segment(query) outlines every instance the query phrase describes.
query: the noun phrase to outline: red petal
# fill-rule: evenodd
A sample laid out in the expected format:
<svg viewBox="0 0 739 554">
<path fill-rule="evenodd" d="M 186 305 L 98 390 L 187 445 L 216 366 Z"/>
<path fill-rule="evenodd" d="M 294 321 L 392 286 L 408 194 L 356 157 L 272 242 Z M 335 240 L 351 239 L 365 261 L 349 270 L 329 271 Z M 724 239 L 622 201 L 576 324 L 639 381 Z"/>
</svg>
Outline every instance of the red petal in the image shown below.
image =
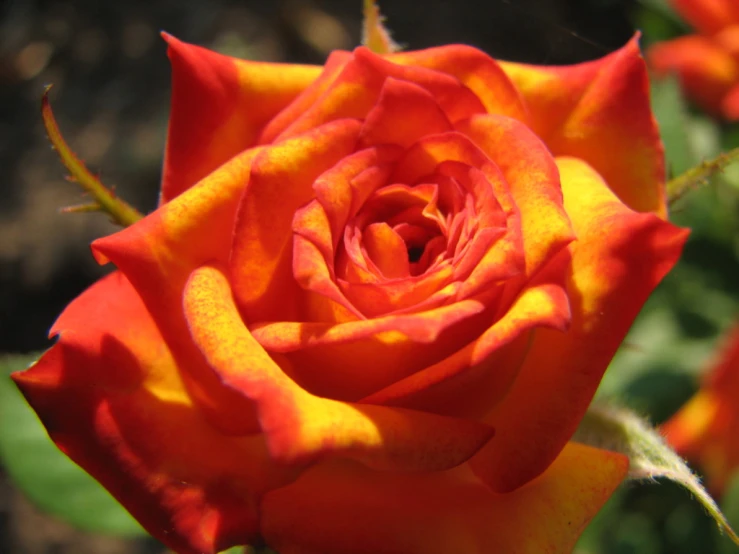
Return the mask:
<svg viewBox="0 0 739 554">
<path fill-rule="evenodd" d="M 528 118 L 527 109 L 517 89 L 496 61 L 480 50 L 466 45 L 449 45 L 417 51 L 403 52 L 388 56 L 394 63 L 423 67 L 445 73 L 455 77 L 478 97 L 484 106 L 487 113 L 505 115 L 526 122 Z"/>
<path fill-rule="evenodd" d="M 363 403 L 393 405 L 464 417 L 482 417 L 504 397 L 517 375 L 528 352 L 531 330 L 540 327 L 550 327 L 561 330 L 567 329 L 570 319 L 570 311 L 567 297 L 561 283 L 564 270 L 561 259 L 553 262 L 546 272 L 541 272 L 515 300 L 504 315 L 483 331 L 465 335 L 475 339 L 448 357 L 363 399 Z"/>
<path fill-rule="evenodd" d="M 260 437 L 226 437 L 208 424 L 190 397 L 179 370 L 158 329 L 135 290 L 118 271 L 96 283 L 68 306 L 51 331 L 60 335 L 58 342 L 30 369 L 12 376 L 40 417 L 59 448 L 103 484 L 149 532 L 171 548 L 184 554 L 216 553 L 234 544 L 249 542 L 258 536 L 256 504 L 257 495 L 294 477 L 288 471 L 270 469 L 263 441 Z"/>
<path fill-rule="evenodd" d="M 677 261 L 688 232 L 675 227 L 652 214 L 642 214 L 631 211 L 616 198 L 597 173 L 584 162 L 573 158 L 559 158 L 558 163 L 563 187 L 565 207 L 572 221 L 578 239 L 568 247 L 571 258 L 567 287 L 572 311 L 572 324 L 566 333 L 543 329 L 537 332 L 518 377 L 500 405 L 486 419 L 496 426 L 496 437 L 470 462 L 477 474 L 496 491 L 510 491 L 522 485 L 546 469 L 572 435 L 589 404 L 605 370 L 637 314 L 654 287 Z"/>
<path fill-rule="evenodd" d="M 622 455 L 571 443 L 543 475 L 520 489 L 505 495 L 492 493 L 464 469 L 419 475 L 373 472 L 351 464 L 323 464 L 312 469 L 291 485 L 267 494 L 261 506 L 263 532 L 267 544 L 281 554 L 366 554 L 389 553 L 416 554 L 447 554 L 455 552 L 467 554 L 570 554 L 578 537 L 588 522 L 599 510 L 628 472 L 628 459 Z"/>
<path fill-rule="evenodd" d="M 502 116 L 482 115 L 458 123 L 456 127 L 476 144 L 500 169 L 507 183 L 514 201 L 520 212 L 526 267 L 526 275 L 530 278 L 558 252 L 575 238 L 569 219 L 564 209 L 558 170 L 546 145 L 523 124 L 513 119 Z"/>
<path fill-rule="evenodd" d="M 739 325 L 735 325 L 725 338 L 722 347 L 705 376 L 700 391 L 660 428 L 671 446 L 681 455 L 698 466 L 712 494 L 720 496 L 726 489 L 739 466 L 739 443 L 736 439 L 739 434 L 739 412 L 736 401 L 739 390 Z"/>
<path fill-rule="evenodd" d="M 363 46 L 355 50 L 351 60 L 342 68 L 341 72 L 328 86 L 320 97 L 316 97 L 314 103 L 309 106 L 302 105 L 303 113 L 276 137 L 270 128 L 262 140 L 282 140 L 336 119 L 349 118 L 364 119 L 373 107 L 377 104 L 383 84 L 388 77 L 413 83 L 425 89 L 436 99 L 447 118 L 453 122 L 469 117 L 476 113 L 484 113 L 485 109 L 478 98 L 455 78 L 443 73 L 416 66 L 405 66 L 392 63 L 387 59 L 372 53 Z"/>
<path fill-rule="evenodd" d="M 214 370 L 227 386 L 251 399 L 258 407 L 259 419 L 271 454 L 277 463 L 301 466 L 329 456 L 351 458 L 378 470 L 433 471 L 453 467 L 468 459 L 492 436 L 492 428 L 475 421 L 457 419 L 388 407 L 351 404 L 312 395 L 293 382 L 268 355 L 245 326 L 234 303 L 230 286 L 224 274 L 216 268 L 205 266 L 193 272 L 185 291 L 184 305 L 193 338 Z"/>
<path fill-rule="evenodd" d="M 739 82 L 739 64 L 729 53 L 707 37 L 693 35 L 676 38 L 675 40 L 658 43 L 651 47 L 647 53 L 650 64 L 657 74 L 676 73 L 690 98 L 712 114 L 721 115 L 721 103 L 733 84 Z"/>
<path fill-rule="evenodd" d="M 350 52 L 342 51 L 333 51 L 328 57 L 320 75 L 313 83 L 290 104 L 278 114 L 265 126 L 259 139 L 259 144 L 267 144 L 273 142 L 289 126 L 311 107 L 325 92 L 342 72 L 346 64 L 350 61 L 352 56 Z"/>
<path fill-rule="evenodd" d="M 672 0 L 672 5 L 684 19 L 689 24 L 702 33 L 709 35 L 713 34 L 728 26 L 732 23 L 739 23 L 739 7 L 734 0 Z"/>
<path fill-rule="evenodd" d="M 247 183 L 252 162 L 259 150 L 252 149 L 236 157 L 196 185 L 135 224 L 115 234 L 97 240 L 92 244 L 93 252 L 101 263 L 111 261 L 122 271 L 137 290 L 156 322 L 167 345 L 188 382 L 192 394 L 214 423 L 224 431 L 241 434 L 255 431 L 256 422 L 252 404 L 224 387 L 203 360 L 189 336 L 182 308 L 182 291 L 187 278 L 193 269 L 210 260 L 227 261 L 238 198 Z"/>
<path fill-rule="evenodd" d="M 235 227 L 229 264 L 231 280 L 236 299 L 251 323 L 267 320 L 296 320 L 298 306 L 297 295 L 299 290 L 292 273 L 292 220 L 296 211 L 315 196 L 313 185 L 319 176 L 355 150 L 360 124 L 357 120 L 346 119 L 334 121 L 265 149 L 254 161 L 247 187 L 242 198 Z"/>
<path fill-rule="evenodd" d="M 183 192 L 235 155 L 255 145 L 262 129 L 267 123 L 315 80 L 321 72 L 322 67 L 245 61 L 222 55 L 200 47 L 184 43 L 167 34 L 163 35 L 169 46 L 168 54 L 172 65 L 172 105 L 164 166 L 161 201 L 166 202 Z"/>
<path fill-rule="evenodd" d="M 427 310 L 417 314 L 394 315 L 338 324 L 289 322 L 272 323 L 253 329 L 254 336 L 268 351 L 283 354 L 292 378 L 304 388 L 319 396 L 354 401 L 405 378 L 455 351 L 465 344 L 468 336 L 480 333 L 486 319 L 482 314 L 486 305 L 478 299 L 469 299 L 452 305 Z"/>
<path fill-rule="evenodd" d="M 663 148 L 649 102 L 649 87 L 646 69 L 636 40 L 632 40 L 623 48 L 599 60 L 573 66 L 557 67 L 528 66 L 517 64 L 503 64 L 504 69 L 517 85 L 527 103 L 531 116 L 531 128 L 546 144 L 555 156 L 572 156 L 581 158 L 596 169 L 622 201 L 636 211 L 653 212 L 665 218 L 667 211 L 664 184 L 665 178 Z"/>
<path fill-rule="evenodd" d="M 360 143 L 369 146 L 384 144 L 398 145 L 406 148 L 424 136 L 453 130 L 451 125 L 433 96 L 418 85 L 388 77 L 384 83 L 377 103 L 367 115 L 360 137 Z"/>
</svg>

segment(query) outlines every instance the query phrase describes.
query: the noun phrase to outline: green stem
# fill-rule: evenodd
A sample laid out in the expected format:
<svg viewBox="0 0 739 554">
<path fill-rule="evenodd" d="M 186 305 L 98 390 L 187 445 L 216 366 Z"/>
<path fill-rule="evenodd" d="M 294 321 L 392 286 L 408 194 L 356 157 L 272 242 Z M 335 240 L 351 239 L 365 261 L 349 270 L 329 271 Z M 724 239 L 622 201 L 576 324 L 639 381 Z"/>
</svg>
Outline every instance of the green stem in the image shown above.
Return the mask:
<svg viewBox="0 0 739 554">
<path fill-rule="evenodd" d="M 102 184 L 77 157 L 70 148 L 62 136 L 53 114 L 48 98 L 50 84 L 45 90 L 42 99 L 42 116 L 47 135 L 53 147 L 57 152 L 63 164 L 70 173 L 71 180 L 75 181 L 94 199 L 94 203 L 62 209 L 66 212 L 101 211 L 108 213 L 115 222 L 124 227 L 129 226 L 141 219 L 143 215 L 130 205 L 118 197 L 110 190 Z"/>
<path fill-rule="evenodd" d="M 717 173 L 721 172 L 727 165 L 739 159 L 739 148 L 735 148 L 727 152 L 722 153 L 714 159 L 708 160 L 672 179 L 666 183 L 666 188 L 668 203 L 672 205 L 689 191 L 699 187 L 708 183 L 709 179 Z"/>
</svg>

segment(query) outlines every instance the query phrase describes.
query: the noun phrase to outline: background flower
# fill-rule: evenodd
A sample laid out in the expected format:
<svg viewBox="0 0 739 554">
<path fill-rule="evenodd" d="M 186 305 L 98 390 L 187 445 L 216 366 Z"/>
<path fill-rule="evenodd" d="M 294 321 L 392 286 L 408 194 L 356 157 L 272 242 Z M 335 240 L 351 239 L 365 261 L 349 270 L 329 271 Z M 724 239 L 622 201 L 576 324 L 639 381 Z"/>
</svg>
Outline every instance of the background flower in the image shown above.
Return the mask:
<svg viewBox="0 0 739 554">
<path fill-rule="evenodd" d="M 715 115 L 731 120 L 739 120 L 739 6 L 732 0 L 672 0 L 672 4 L 678 12 L 698 33 L 655 44 L 648 51 L 649 63 L 658 75 L 675 73 L 679 76 L 688 96 L 706 110 Z"/>
<path fill-rule="evenodd" d="M 739 464 L 739 415 L 736 402 L 739 385 L 739 327 L 735 326 L 724 338 L 720 349 L 702 381 L 700 390 L 681 410 L 662 425 L 662 430 L 668 441 L 678 453 L 697 465 L 699 470 L 705 479 L 706 485 L 716 496 L 720 496 L 725 490 L 735 470 Z"/>
</svg>

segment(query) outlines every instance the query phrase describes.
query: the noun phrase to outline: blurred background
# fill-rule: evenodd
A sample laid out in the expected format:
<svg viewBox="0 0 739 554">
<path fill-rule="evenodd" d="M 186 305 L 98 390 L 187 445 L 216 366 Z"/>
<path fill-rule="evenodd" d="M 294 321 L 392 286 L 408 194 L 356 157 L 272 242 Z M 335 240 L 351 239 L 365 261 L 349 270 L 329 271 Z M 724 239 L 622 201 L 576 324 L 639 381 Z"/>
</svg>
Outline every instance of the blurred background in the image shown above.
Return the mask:
<svg viewBox="0 0 739 554">
<path fill-rule="evenodd" d="M 247 59 L 321 64 L 331 49 L 350 49 L 360 42 L 361 0 L 206 0 L 105 2 L 93 0 L 4 0 L 0 5 L 0 370 L 7 373 L 34 358 L 8 358 L 9 354 L 27 354 L 47 348 L 46 332 L 63 307 L 105 271 L 89 256 L 89 241 L 116 230 L 102 214 L 60 215 L 59 208 L 85 201 L 76 185 L 65 181 L 65 172 L 44 136 L 38 104 L 45 84 L 52 84 L 51 101 L 62 132 L 74 151 L 108 185 L 144 213 L 155 208 L 167 124 L 170 86 L 166 48 L 158 33 L 163 29 L 183 40 Z M 599 395 L 619 398 L 658 424 L 672 414 L 695 390 L 698 376 L 718 339 L 739 312 L 739 167 L 732 167 L 708 186 L 681 199 L 673 209 L 673 221 L 694 229 L 683 260 L 650 301 L 608 373 Z M 380 6 L 396 41 L 412 49 L 454 42 L 472 44 L 499 58 L 539 64 L 572 63 L 601 57 L 624 44 L 640 28 L 644 44 L 682 34 L 688 29 L 660 0 L 539 0 L 431 1 L 383 0 Z M 12 554 L 155 554 L 166 550 L 145 536 L 108 496 L 54 450 L 30 412 L 4 378 L 0 390 L 0 523 L 0 552 Z M 580 554 L 681 554 L 739 552 L 718 535 L 713 524 L 688 494 L 669 484 L 626 486 L 609 504 L 577 547 Z M 674 175 L 723 150 L 739 145 L 739 126 L 721 125 L 686 106 L 673 80 L 654 85 L 653 98 Z M 735 526 L 739 525 L 739 487 L 722 500 Z"/>
</svg>

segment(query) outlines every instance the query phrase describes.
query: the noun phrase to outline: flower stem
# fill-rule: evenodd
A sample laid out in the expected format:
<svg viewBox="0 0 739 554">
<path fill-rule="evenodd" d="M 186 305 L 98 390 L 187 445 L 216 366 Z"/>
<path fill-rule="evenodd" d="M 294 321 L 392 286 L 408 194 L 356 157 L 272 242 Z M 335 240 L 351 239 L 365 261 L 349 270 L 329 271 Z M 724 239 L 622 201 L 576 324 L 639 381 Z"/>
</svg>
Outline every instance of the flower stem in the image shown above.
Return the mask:
<svg viewBox="0 0 739 554">
<path fill-rule="evenodd" d="M 739 148 L 735 148 L 729 151 L 720 154 L 715 158 L 704 161 L 697 166 L 690 169 L 667 182 L 666 188 L 668 203 L 672 205 L 689 191 L 706 184 L 711 177 L 720 172 L 728 165 L 733 162 L 739 160 Z"/>
</svg>

